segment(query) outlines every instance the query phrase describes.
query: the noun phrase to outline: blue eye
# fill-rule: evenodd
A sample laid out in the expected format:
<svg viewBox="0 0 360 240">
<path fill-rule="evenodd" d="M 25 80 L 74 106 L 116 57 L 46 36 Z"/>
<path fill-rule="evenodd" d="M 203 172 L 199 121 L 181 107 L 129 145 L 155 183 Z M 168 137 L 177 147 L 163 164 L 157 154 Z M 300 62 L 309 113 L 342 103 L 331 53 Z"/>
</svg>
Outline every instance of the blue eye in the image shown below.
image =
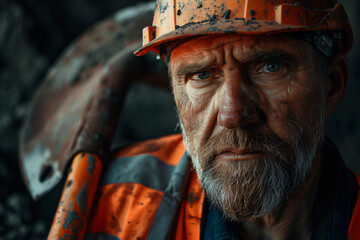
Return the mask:
<svg viewBox="0 0 360 240">
<path fill-rule="evenodd" d="M 280 70 L 281 66 L 279 63 L 274 62 L 270 62 L 270 63 L 265 64 L 263 68 L 260 70 L 263 72 L 271 73 L 276 72 Z"/>
<path fill-rule="evenodd" d="M 211 73 L 208 71 L 203 71 L 205 72 L 201 72 L 197 73 L 198 78 L 201 79 L 206 79 L 210 77 Z"/>
<path fill-rule="evenodd" d="M 195 80 L 204 80 L 210 78 L 212 74 L 210 71 L 204 71 L 202 72 L 198 72 L 191 75 L 190 79 Z"/>
</svg>

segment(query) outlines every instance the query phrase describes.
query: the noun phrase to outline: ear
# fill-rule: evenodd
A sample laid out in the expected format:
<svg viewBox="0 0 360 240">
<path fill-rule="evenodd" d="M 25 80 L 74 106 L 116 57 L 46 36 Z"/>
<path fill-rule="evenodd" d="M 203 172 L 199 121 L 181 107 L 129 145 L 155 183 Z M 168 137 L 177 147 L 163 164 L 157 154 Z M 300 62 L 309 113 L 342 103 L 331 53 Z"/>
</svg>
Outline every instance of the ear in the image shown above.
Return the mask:
<svg viewBox="0 0 360 240">
<path fill-rule="evenodd" d="M 328 118 L 334 111 L 336 107 L 341 100 L 344 94 L 347 85 L 348 79 L 348 67 L 345 59 L 343 55 L 340 55 L 335 58 L 328 67 L 326 73 L 326 114 Z"/>
</svg>

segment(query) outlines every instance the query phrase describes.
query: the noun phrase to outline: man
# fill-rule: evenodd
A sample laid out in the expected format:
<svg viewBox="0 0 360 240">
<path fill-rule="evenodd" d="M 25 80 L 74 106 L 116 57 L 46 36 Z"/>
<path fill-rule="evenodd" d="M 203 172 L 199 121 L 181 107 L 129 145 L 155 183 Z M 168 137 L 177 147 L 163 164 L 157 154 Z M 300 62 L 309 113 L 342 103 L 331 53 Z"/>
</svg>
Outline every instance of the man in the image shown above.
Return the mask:
<svg viewBox="0 0 360 240">
<path fill-rule="evenodd" d="M 346 169 L 340 155 L 330 140 L 324 137 L 326 119 L 331 115 L 344 94 L 348 78 L 345 54 L 350 50 L 352 38 L 350 26 L 345 13 L 340 5 L 334 1 L 289 0 L 275 1 L 228 0 L 218 1 L 173 1 L 159 0 L 156 6 L 153 26 L 144 29 L 144 45 L 135 54 L 142 55 L 151 50 L 159 54 L 168 64 L 173 91 L 183 135 L 170 136 L 133 145 L 116 153 L 102 181 L 92 212 L 85 239 L 345 239 L 360 239 L 360 203 L 359 186 L 360 178 Z"/>
</svg>

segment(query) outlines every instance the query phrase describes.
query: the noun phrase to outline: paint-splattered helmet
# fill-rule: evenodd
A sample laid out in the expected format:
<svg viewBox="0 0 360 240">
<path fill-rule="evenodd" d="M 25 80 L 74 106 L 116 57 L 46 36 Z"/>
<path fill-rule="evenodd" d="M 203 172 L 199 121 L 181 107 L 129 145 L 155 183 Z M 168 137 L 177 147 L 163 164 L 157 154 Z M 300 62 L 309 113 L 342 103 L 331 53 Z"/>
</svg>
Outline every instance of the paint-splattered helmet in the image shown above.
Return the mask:
<svg viewBox="0 0 360 240">
<path fill-rule="evenodd" d="M 143 55 L 150 51 L 159 54 L 161 44 L 179 39 L 210 34 L 223 34 L 230 33 L 253 34 L 271 34 L 288 32 L 321 31 L 325 31 L 330 32 L 333 37 L 339 44 L 339 49 L 346 54 L 350 50 L 352 43 L 352 30 L 347 16 L 343 7 L 334 0 L 170 0 L 157 0 L 153 21 L 153 25 L 143 29 L 143 46 L 134 53 L 137 55 Z M 321 45 L 324 39 L 319 39 Z"/>
</svg>

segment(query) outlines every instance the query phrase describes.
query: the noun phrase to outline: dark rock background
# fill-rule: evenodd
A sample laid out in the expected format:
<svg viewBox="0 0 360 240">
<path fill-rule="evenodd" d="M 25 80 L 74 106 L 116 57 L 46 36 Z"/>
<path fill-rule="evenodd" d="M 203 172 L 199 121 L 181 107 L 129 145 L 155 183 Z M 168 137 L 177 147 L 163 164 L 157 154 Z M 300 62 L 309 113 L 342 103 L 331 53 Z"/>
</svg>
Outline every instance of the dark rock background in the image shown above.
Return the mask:
<svg viewBox="0 0 360 240">
<path fill-rule="evenodd" d="M 39 85 L 47 69 L 66 46 L 77 36 L 91 25 L 113 12 L 130 4 L 137 4 L 139 0 L 123 0 L 119 1 L 111 0 L 98 1 L 92 0 L 69 0 L 55 1 L 33 0 L 0 0 L 0 240 L 15 239 L 44 239 L 49 229 L 61 190 L 61 184 L 55 189 L 37 202 L 32 201 L 21 180 L 18 164 L 18 134 L 30 101 L 35 90 Z M 360 74 L 360 26 L 360 0 L 341 0 L 348 12 L 352 24 L 355 37 L 353 50 L 348 56 L 350 75 L 349 85 L 344 98 L 337 110 L 330 120 L 328 126 L 328 135 L 335 141 L 348 165 L 360 173 L 360 163 L 357 159 L 360 155 L 360 112 L 357 107 L 360 102 L 360 83 L 358 78 Z M 122 126 L 119 131 L 128 142 L 141 138 L 155 137 L 165 133 L 174 132 L 176 123 L 173 104 L 170 93 L 160 90 L 152 90 L 148 87 L 140 85 L 135 85 L 128 95 L 124 110 L 127 116 L 120 119 Z M 154 118 L 158 119 L 157 127 L 151 126 L 146 122 L 133 124 L 134 120 L 139 112 L 143 114 L 142 119 Z M 150 110 L 149 101 L 155 99 L 157 107 Z M 133 109 L 134 103 L 138 107 Z"/>
</svg>

